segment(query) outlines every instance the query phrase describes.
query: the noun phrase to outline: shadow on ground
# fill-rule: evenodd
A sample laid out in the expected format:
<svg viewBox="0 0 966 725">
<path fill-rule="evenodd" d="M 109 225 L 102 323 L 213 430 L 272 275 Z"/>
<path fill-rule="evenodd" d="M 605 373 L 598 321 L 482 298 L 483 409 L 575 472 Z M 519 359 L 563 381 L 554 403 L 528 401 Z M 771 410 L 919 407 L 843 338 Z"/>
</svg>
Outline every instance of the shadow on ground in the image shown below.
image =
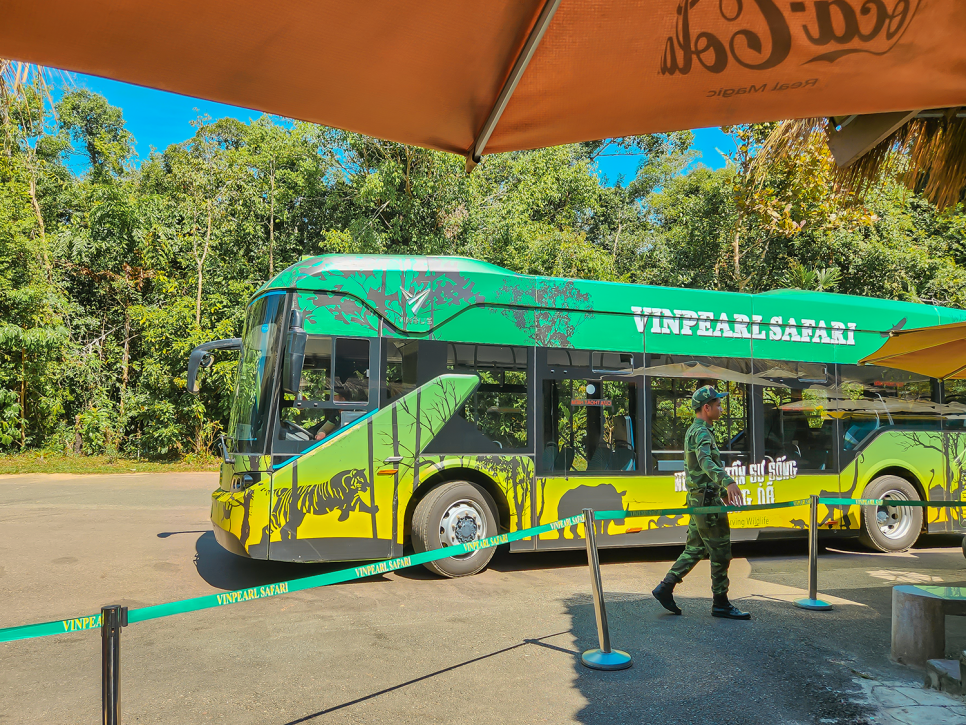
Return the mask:
<svg viewBox="0 0 966 725">
<path fill-rule="evenodd" d="M 285 723 L 285 725 L 296 725 L 309 722 L 321 717 L 380 697 L 406 688 L 444 674 L 458 670 L 463 667 L 487 661 L 487 666 L 499 667 L 499 660 L 491 661 L 496 657 L 529 645 L 544 647 L 561 653 L 565 656 L 573 658 L 579 656 L 579 652 L 547 643 L 545 640 L 562 635 L 568 632 L 558 632 L 533 639 L 526 639 L 495 651 L 466 660 L 462 662 L 406 681 L 390 687 L 332 706 L 320 711 L 306 715 Z"/>
<path fill-rule="evenodd" d="M 199 576 L 211 586 L 224 590 L 235 590 L 294 580 L 343 569 L 367 562 L 311 563 L 283 562 L 259 560 L 238 556 L 229 552 L 219 545 L 211 531 L 206 531 L 197 540 L 194 561 Z M 338 586 L 350 585 L 363 582 L 390 581 L 384 577 L 374 576 L 366 579 L 347 582 Z"/>
<path fill-rule="evenodd" d="M 194 563 L 200 576 L 211 586 L 225 590 L 234 590 L 292 580 L 343 569 L 369 562 L 300 563 L 257 560 L 238 556 L 227 551 L 217 543 L 212 532 L 206 531 L 197 539 Z M 587 564 L 586 552 L 583 548 L 562 551 L 513 553 L 498 551 L 488 568 L 503 573 L 579 567 Z M 599 553 L 602 564 L 614 563 L 672 561 L 678 556 L 682 546 L 670 546 L 601 549 Z M 783 557 L 805 555 L 806 543 L 798 540 L 773 542 L 747 542 L 735 544 L 735 555 L 743 557 Z M 440 578 L 421 565 L 395 571 L 396 576 L 413 580 L 428 580 Z M 201 533 L 200 532 L 163 532 L 157 535 L 162 538 L 177 534 Z M 370 582 L 386 578 L 375 576 L 364 580 Z"/>
<path fill-rule="evenodd" d="M 638 722 L 738 724 L 751 725 L 793 722 L 868 723 L 872 711 L 848 697 L 858 691 L 848 669 L 827 664 L 841 653 L 814 636 L 812 621 L 806 616 L 790 614 L 785 603 L 756 600 L 747 604 L 754 617 L 750 622 L 717 619 L 710 617 L 710 599 L 677 598 L 686 615 L 679 617 L 668 614 L 649 598 L 636 594 L 608 593 L 607 610 L 614 647 L 627 651 L 635 661 L 632 669 L 616 672 L 599 672 L 588 669 L 574 659 L 575 685 L 588 701 L 576 719 L 590 724 Z M 593 606 L 590 596 L 576 595 L 565 600 L 574 625 L 578 649 L 585 650 L 598 646 Z"/>
<path fill-rule="evenodd" d="M 195 565 L 200 576 L 210 585 L 220 589 L 233 590 L 291 580 L 338 570 L 364 562 L 346 562 L 314 564 L 255 560 L 237 556 L 223 549 L 216 541 L 212 531 L 159 532 L 159 538 L 180 534 L 202 533 L 196 543 Z M 509 553 L 501 548 L 489 565 L 489 569 L 503 573 L 570 568 L 587 565 L 585 549 L 543 552 Z M 778 539 L 768 541 L 736 542 L 733 547 L 735 557 L 764 561 L 792 557 L 807 558 L 807 543 L 805 539 Z M 599 553 L 601 563 L 672 562 L 682 550 L 682 545 L 601 549 Z M 821 557 L 831 552 L 867 554 L 880 557 L 884 554 L 868 552 L 855 538 L 822 538 Z M 962 543 L 962 535 L 935 534 L 921 537 L 912 551 L 926 553 L 930 549 L 957 547 Z M 396 571 L 396 576 L 414 580 L 435 579 L 436 575 L 421 566 Z M 365 581 L 377 580 L 381 577 L 371 577 Z"/>
<path fill-rule="evenodd" d="M 786 603 L 755 600 L 753 622 L 724 621 L 710 617 L 710 598 L 678 598 L 686 616 L 676 617 L 665 613 L 651 598 L 637 593 L 608 592 L 606 604 L 613 646 L 631 653 L 633 668 L 615 672 L 594 672 L 581 664 L 580 653 L 598 646 L 594 606 L 589 595 L 577 594 L 562 600 L 571 621 L 570 630 L 527 638 L 461 662 L 290 720 L 286 725 L 325 721 L 325 717 L 359 704 L 372 701 L 471 665 L 500 669 L 502 657 L 523 647 L 541 647 L 569 661 L 573 674 L 572 686 L 579 691 L 586 704 L 576 713 L 576 721 L 590 725 L 637 723 L 733 725 L 772 725 L 776 723 L 836 723 L 840 725 L 871 725 L 873 710 L 860 702 L 860 688 L 852 681 L 853 673 L 835 639 L 816 634 L 811 613 L 791 612 Z M 541 687 L 540 671 L 533 671 L 534 687 Z M 844 637 L 849 624 L 840 622 L 837 634 Z M 553 641 L 562 635 L 570 635 L 565 646 Z"/>
</svg>

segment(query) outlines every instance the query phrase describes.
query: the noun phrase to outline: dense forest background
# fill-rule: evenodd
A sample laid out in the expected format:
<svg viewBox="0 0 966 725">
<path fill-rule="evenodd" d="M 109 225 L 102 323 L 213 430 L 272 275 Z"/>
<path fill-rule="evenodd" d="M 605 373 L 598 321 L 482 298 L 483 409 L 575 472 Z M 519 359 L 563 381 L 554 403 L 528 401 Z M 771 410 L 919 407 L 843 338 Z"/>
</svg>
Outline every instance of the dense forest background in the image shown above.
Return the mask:
<svg viewBox="0 0 966 725">
<path fill-rule="evenodd" d="M 184 391 L 188 352 L 200 342 L 240 335 L 244 304 L 258 285 L 305 254 L 337 253 L 452 254 L 476 257 L 519 272 L 709 289 L 756 291 L 795 286 L 956 306 L 966 305 L 966 212 L 961 204 L 941 212 L 887 173 L 858 199 L 835 187 L 833 164 L 820 134 L 799 153 L 763 162 L 759 155 L 770 125 L 730 127 L 737 146 L 725 168 L 712 171 L 696 162 L 690 132 L 633 137 L 492 156 L 467 176 L 462 158 L 317 126 L 264 117 L 246 125 L 234 119 L 197 118 L 194 137 L 138 160 L 121 111 L 90 91 L 66 88 L 55 104 L 45 83 L 37 82 L 0 97 L 0 451 L 29 450 L 169 459 L 209 455 L 226 420 L 236 356 L 223 354 L 194 397 Z M 636 175 L 609 187 L 600 180 L 595 161 L 602 154 L 629 153 L 641 160 Z"/>
</svg>

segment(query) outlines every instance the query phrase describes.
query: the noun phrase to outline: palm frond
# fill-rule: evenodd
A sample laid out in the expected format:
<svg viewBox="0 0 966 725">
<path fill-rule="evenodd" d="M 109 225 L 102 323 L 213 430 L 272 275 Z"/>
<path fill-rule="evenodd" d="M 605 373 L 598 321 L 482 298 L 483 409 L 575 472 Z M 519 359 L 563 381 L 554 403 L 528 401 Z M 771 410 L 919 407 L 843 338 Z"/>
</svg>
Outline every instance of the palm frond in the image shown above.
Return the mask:
<svg viewBox="0 0 966 725">
<path fill-rule="evenodd" d="M 951 109 L 940 117 L 914 118 L 902 126 L 849 166 L 836 170 L 836 189 L 840 194 L 861 197 L 886 176 L 893 175 L 911 189 L 922 193 L 940 209 L 955 205 L 962 199 L 966 183 L 966 119 L 958 116 L 959 109 Z M 828 139 L 835 131 L 833 124 L 826 118 L 806 118 L 784 121 L 770 134 L 756 160 L 754 171 L 760 177 L 771 162 L 805 152 L 815 133 L 823 133 Z"/>
<path fill-rule="evenodd" d="M 52 90 L 59 85 L 73 85 L 73 79 L 69 73 L 34 64 L 0 58 L 0 108 L 7 109 L 15 102 L 22 97 L 28 88 L 32 87 L 39 91 L 44 104 L 53 111 L 55 104 Z"/>
</svg>

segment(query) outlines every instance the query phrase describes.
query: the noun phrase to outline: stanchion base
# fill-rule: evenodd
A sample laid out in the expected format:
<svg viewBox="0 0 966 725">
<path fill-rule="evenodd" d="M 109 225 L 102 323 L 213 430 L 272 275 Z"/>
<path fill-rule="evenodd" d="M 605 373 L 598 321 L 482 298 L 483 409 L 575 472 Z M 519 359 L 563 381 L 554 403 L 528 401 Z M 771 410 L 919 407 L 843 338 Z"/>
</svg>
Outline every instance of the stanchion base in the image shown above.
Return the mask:
<svg viewBox="0 0 966 725">
<path fill-rule="evenodd" d="M 599 649 L 587 650 L 582 654 L 581 659 L 582 664 L 592 669 L 601 670 L 620 670 L 632 667 L 632 661 L 630 656 L 626 652 L 615 650 L 605 653 Z"/>
<path fill-rule="evenodd" d="M 821 611 L 830 610 L 834 607 L 829 603 L 819 599 L 812 599 L 807 598 L 803 599 L 797 600 L 794 603 L 797 607 L 809 610 L 814 610 Z"/>
</svg>

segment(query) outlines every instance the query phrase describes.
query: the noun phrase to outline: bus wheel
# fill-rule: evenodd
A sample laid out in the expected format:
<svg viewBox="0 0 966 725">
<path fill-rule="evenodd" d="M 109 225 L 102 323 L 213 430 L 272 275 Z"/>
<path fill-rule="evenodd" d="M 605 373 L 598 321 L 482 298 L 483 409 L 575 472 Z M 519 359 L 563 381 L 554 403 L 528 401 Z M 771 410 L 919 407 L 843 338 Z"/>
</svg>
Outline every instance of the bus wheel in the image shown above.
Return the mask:
<svg viewBox="0 0 966 725">
<path fill-rule="evenodd" d="M 904 551 L 913 545 L 921 532 L 923 512 L 922 507 L 878 506 L 862 506 L 860 515 L 861 523 L 860 541 L 868 547 L 886 552 Z M 918 493 L 912 484 L 900 477 L 892 475 L 886 475 L 875 479 L 865 488 L 862 498 L 916 501 L 920 500 Z"/>
<path fill-rule="evenodd" d="M 495 513 L 495 505 L 490 496 L 484 489 L 472 483 L 463 481 L 451 481 L 431 490 L 419 503 L 414 511 L 411 531 L 414 548 L 417 553 L 444 548 L 498 535 L 498 524 Z M 425 567 L 440 575 L 448 577 L 460 577 L 474 574 L 482 570 L 492 558 L 495 549 L 491 547 L 461 555 L 425 563 Z"/>
</svg>

